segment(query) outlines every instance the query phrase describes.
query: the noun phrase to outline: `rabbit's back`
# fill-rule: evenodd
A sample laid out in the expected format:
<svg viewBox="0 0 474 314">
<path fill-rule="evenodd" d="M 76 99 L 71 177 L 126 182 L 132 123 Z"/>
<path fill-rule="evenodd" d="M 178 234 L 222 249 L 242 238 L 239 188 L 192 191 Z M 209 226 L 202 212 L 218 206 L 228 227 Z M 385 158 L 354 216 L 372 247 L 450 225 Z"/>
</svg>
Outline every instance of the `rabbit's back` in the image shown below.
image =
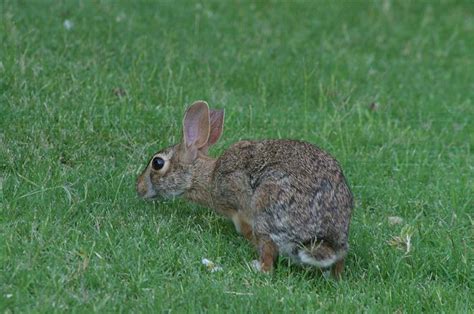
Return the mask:
<svg viewBox="0 0 474 314">
<path fill-rule="evenodd" d="M 353 202 L 352 195 L 337 161 L 327 153 L 309 143 L 290 140 L 266 140 L 262 141 L 244 141 L 234 144 L 218 159 L 214 173 L 214 179 L 216 194 L 229 201 L 223 206 L 229 206 L 249 217 L 255 233 L 269 234 L 282 251 L 291 255 L 295 254 L 296 246 L 323 240 L 337 250 L 346 251 L 349 225 Z"/>
</svg>

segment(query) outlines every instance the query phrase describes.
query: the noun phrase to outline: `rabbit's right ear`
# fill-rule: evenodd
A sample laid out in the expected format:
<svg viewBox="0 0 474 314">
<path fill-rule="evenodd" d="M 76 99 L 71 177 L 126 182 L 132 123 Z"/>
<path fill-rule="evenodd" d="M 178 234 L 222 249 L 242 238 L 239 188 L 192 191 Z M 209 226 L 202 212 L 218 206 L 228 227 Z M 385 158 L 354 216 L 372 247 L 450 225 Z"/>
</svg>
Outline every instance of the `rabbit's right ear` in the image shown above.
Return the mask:
<svg viewBox="0 0 474 314">
<path fill-rule="evenodd" d="M 185 159 L 189 162 L 193 161 L 197 156 L 197 151 L 206 145 L 209 137 L 210 130 L 209 109 L 207 103 L 203 101 L 197 101 L 187 109 L 183 122 L 183 127 L 185 150 Z"/>
<path fill-rule="evenodd" d="M 224 121 L 224 111 L 223 109 L 219 110 L 216 110 L 210 109 L 210 134 L 208 140 L 208 146 L 210 146 L 216 143 L 222 134 Z"/>
<path fill-rule="evenodd" d="M 203 153 L 207 155 L 209 147 L 215 144 L 219 139 L 221 135 L 223 130 L 224 118 L 224 111 L 223 109 L 217 110 L 213 109 L 209 109 L 210 129 L 209 137 L 207 142 L 205 146 L 200 150 Z"/>
</svg>

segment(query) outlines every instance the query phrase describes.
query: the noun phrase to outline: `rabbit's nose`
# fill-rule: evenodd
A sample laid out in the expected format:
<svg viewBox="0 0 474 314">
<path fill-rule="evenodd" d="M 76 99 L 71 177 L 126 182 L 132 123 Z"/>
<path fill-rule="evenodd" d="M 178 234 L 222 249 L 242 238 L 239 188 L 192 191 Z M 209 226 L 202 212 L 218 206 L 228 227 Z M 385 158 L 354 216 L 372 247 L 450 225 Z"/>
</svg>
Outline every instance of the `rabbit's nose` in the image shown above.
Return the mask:
<svg viewBox="0 0 474 314">
<path fill-rule="evenodd" d="M 137 192 L 139 196 L 143 198 L 147 193 L 147 185 L 143 177 L 143 175 L 140 175 L 137 180 L 136 187 Z"/>
</svg>

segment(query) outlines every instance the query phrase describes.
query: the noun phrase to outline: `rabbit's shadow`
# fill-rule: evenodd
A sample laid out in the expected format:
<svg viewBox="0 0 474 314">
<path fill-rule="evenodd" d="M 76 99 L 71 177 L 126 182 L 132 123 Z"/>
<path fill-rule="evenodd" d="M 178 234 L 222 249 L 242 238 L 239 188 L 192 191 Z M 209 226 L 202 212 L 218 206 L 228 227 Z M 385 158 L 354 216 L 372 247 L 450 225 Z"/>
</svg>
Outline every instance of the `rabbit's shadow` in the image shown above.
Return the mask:
<svg viewBox="0 0 474 314">
<path fill-rule="evenodd" d="M 209 208 L 198 205 L 179 199 L 159 199 L 146 202 L 147 203 L 140 207 L 140 211 L 145 215 L 150 216 L 150 219 L 157 220 L 165 220 L 172 223 L 176 223 L 178 227 L 183 227 L 188 231 L 191 229 L 198 233 L 205 233 L 218 235 L 230 239 L 237 237 L 239 237 L 231 221 L 225 217 L 217 213 Z"/>
<path fill-rule="evenodd" d="M 157 220 L 178 221 L 181 226 L 175 226 L 184 230 L 178 232 L 187 232 L 188 234 L 191 229 L 201 241 L 209 242 L 208 238 L 214 238 L 214 242 L 203 245 L 203 251 L 208 247 L 213 247 L 216 242 L 224 242 L 227 247 L 230 247 L 229 251 L 232 256 L 224 257 L 224 259 L 232 260 L 236 259 L 249 264 L 254 259 L 258 259 L 258 254 L 254 246 L 235 230 L 233 223 L 225 217 L 206 207 L 190 203 L 184 200 L 176 199 L 172 200 L 159 200 L 148 202 L 147 206 L 142 206 L 143 214 L 151 216 L 150 219 Z M 283 256 L 279 256 L 275 264 L 275 274 L 279 276 L 298 275 L 311 280 L 335 282 L 329 275 L 330 270 L 298 264 Z M 346 258 L 346 270 L 360 262 L 353 258 L 353 254 L 352 250 Z M 346 276 L 353 271 L 346 271 Z M 198 235 L 206 235 L 202 237 Z M 235 255 L 239 255 L 237 259 Z"/>
</svg>

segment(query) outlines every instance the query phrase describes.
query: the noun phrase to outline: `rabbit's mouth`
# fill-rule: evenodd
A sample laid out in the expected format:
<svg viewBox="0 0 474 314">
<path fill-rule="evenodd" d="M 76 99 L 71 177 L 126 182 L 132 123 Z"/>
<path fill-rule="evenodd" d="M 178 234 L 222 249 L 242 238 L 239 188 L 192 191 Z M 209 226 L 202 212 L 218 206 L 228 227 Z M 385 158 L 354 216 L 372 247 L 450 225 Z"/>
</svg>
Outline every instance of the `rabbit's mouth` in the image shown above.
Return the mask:
<svg viewBox="0 0 474 314">
<path fill-rule="evenodd" d="M 184 191 L 169 191 L 169 192 L 161 194 L 162 193 L 156 193 L 156 195 L 152 198 L 155 199 L 160 199 L 173 200 L 180 197 L 184 194 Z"/>
<path fill-rule="evenodd" d="M 146 172 L 139 176 L 137 180 L 136 188 L 138 195 L 142 198 L 147 200 L 166 199 L 172 199 L 177 198 L 183 195 L 185 190 L 178 187 L 172 187 L 168 186 L 164 187 L 154 185 L 151 181 L 150 176 Z"/>
<path fill-rule="evenodd" d="M 139 196 L 144 199 L 152 199 L 158 197 L 158 194 L 153 187 L 150 180 L 149 176 L 145 174 L 143 174 L 138 177 L 137 182 L 136 189 Z"/>
<path fill-rule="evenodd" d="M 140 195 L 140 197 L 146 200 L 155 200 L 161 198 L 159 194 L 154 191 L 153 191 L 150 189 L 148 189 L 144 195 Z"/>
<path fill-rule="evenodd" d="M 179 198 L 185 193 L 182 191 L 173 191 L 166 193 L 161 193 L 157 192 L 153 189 L 149 189 L 145 195 L 141 196 L 143 199 L 151 201 L 160 200 L 173 200 L 177 198 Z"/>
</svg>

